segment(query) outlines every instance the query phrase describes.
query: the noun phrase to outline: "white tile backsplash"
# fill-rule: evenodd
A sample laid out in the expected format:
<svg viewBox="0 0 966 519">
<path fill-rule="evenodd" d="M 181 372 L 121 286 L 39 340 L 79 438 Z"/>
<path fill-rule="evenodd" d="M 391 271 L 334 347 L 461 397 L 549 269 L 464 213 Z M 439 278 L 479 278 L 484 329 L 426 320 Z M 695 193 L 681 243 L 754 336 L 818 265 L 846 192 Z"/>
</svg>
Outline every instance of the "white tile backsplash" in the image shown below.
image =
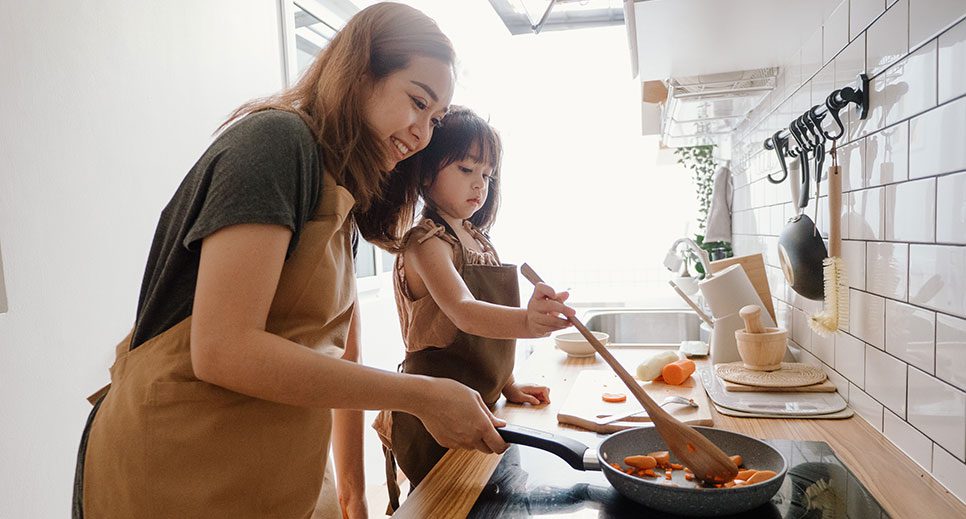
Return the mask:
<svg viewBox="0 0 966 519">
<path fill-rule="evenodd" d="M 934 477 L 954 494 L 962 501 L 966 501 L 966 466 L 961 462 L 937 445 L 933 444 L 932 473 Z"/>
<path fill-rule="evenodd" d="M 881 432 L 882 430 L 884 408 L 880 403 L 852 383 L 849 392 L 849 403 L 854 410 L 874 427 Z"/>
<path fill-rule="evenodd" d="M 936 218 L 935 210 L 936 206 L 936 180 L 931 178 L 912 182 L 906 182 L 886 186 L 885 207 L 885 239 L 892 241 L 923 242 L 935 242 L 935 233 L 934 226 Z"/>
<path fill-rule="evenodd" d="M 909 49 L 908 38 L 909 0 L 899 0 L 888 9 L 867 31 L 867 65 L 871 75 L 875 75 L 905 55 Z"/>
<path fill-rule="evenodd" d="M 872 187 L 897 182 L 908 179 L 908 122 L 903 122 L 866 137 L 865 164 L 865 176 L 867 187 Z"/>
<path fill-rule="evenodd" d="M 844 192 L 858 190 L 866 187 L 864 171 L 863 167 L 865 155 L 866 139 L 861 139 L 839 147 L 838 146 L 837 153 L 842 176 L 842 188 Z M 845 200 L 843 197 L 843 205 Z"/>
<path fill-rule="evenodd" d="M 823 31 L 821 26 L 816 31 L 806 42 L 802 50 L 802 80 L 806 81 L 814 75 L 821 67 L 823 63 L 822 56 Z M 793 112 L 803 112 L 808 106 L 800 106 L 796 104 L 796 108 Z"/>
<path fill-rule="evenodd" d="M 966 3 L 961 0 L 909 0 L 909 36 L 910 44 L 913 48 L 925 40 L 933 38 L 942 30 L 966 13 Z"/>
<path fill-rule="evenodd" d="M 835 358 L 834 369 L 849 380 L 854 384 L 861 387 L 864 383 L 864 361 L 865 343 L 849 334 L 840 332 L 836 334 L 835 345 Z"/>
<path fill-rule="evenodd" d="M 908 410 L 907 421 L 962 461 L 966 458 L 966 393 L 910 366 L 908 376 Z"/>
<path fill-rule="evenodd" d="M 864 290 L 866 285 L 865 281 L 866 265 L 866 242 L 862 241 L 843 240 L 842 245 L 842 257 L 845 264 L 845 272 L 848 286 L 862 290 Z"/>
<path fill-rule="evenodd" d="M 843 0 L 825 21 L 823 29 L 823 63 L 828 63 L 850 42 L 849 33 L 849 0 Z"/>
<path fill-rule="evenodd" d="M 937 178 L 936 205 L 937 215 L 941 215 L 936 221 L 936 241 L 942 243 L 966 244 L 966 172 Z"/>
<path fill-rule="evenodd" d="M 944 105 L 915 118 L 910 121 L 909 136 L 909 177 L 913 179 L 962 170 L 966 169 L 966 148 L 963 144 L 963 137 L 966 133 L 966 96 L 953 102 Z"/>
<path fill-rule="evenodd" d="M 899 300 L 906 300 L 907 296 L 908 244 L 902 243 L 868 242 L 867 247 L 867 290 L 876 294 Z"/>
<path fill-rule="evenodd" d="M 928 471 L 932 466 L 932 441 L 902 419 L 887 409 L 884 414 L 883 433 L 904 452 L 917 463 Z"/>
<path fill-rule="evenodd" d="M 825 13 L 801 47 L 786 57 L 778 86 L 731 137 L 736 186 L 734 247 L 737 254 L 765 252 L 770 285 L 795 343 L 804 345 L 797 354 L 802 362 L 825 366 L 828 377 L 853 408 L 962 499 L 966 493 L 966 251 L 966 71 L 966 0 L 823 0 Z M 821 302 L 808 300 L 793 292 L 782 277 L 775 252 L 784 219 L 793 214 L 787 184 L 765 185 L 764 176 L 779 169 L 775 154 L 761 150 L 760 142 L 837 88 L 856 85 L 856 75 L 866 69 L 872 77 L 869 118 L 861 120 L 852 108 L 841 112 L 848 131 L 837 147 L 843 171 L 843 255 L 849 286 L 851 320 L 843 331 L 825 339 L 808 329 L 807 316 L 821 308 Z M 820 229 L 828 230 L 827 198 L 818 200 Z M 828 117 L 825 128 L 833 129 Z"/>
<path fill-rule="evenodd" d="M 938 42 L 939 47 L 938 66 L 938 100 L 940 104 L 966 93 L 966 19 L 939 37 Z"/>
<path fill-rule="evenodd" d="M 859 87 L 858 75 L 866 71 L 866 49 L 865 45 L 866 41 L 864 35 L 861 35 L 850 43 L 834 60 L 834 88 L 840 88 L 848 86 Z M 822 125 L 827 129 L 833 128 L 834 123 L 830 117 L 823 120 L 828 124 Z M 830 92 L 825 92 L 823 96 L 827 96 Z"/>
<path fill-rule="evenodd" d="M 883 0 L 850 0 L 849 33 L 850 40 L 853 40 L 861 35 L 864 30 L 884 11 L 885 7 Z"/>
<path fill-rule="evenodd" d="M 935 344 L 936 314 L 931 311 L 895 301 L 886 300 L 886 352 L 899 358 L 907 363 L 917 367 L 930 374 L 934 371 L 933 367 L 936 362 Z"/>
<path fill-rule="evenodd" d="M 856 290 L 850 290 L 850 323 L 849 330 L 851 334 L 880 349 L 884 349 L 884 331 L 885 301 L 882 297 Z"/>
<path fill-rule="evenodd" d="M 933 42 L 921 48 L 902 60 L 891 66 L 873 80 L 872 99 L 873 110 L 870 116 L 876 128 L 886 127 L 923 112 L 937 105 L 937 44 Z"/>
<path fill-rule="evenodd" d="M 878 240 L 884 237 L 884 219 L 883 208 L 885 201 L 885 187 L 879 188 L 867 189 L 850 193 L 848 197 L 842 199 L 846 203 L 848 234 L 849 239 L 872 240 Z"/>
<path fill-rule="evenodd" d="M 871 346 L 867 346 L 865 352 L 865 383 L 864 388 L 867 393 L 899 416 L 905 417 L 906 409 L 906 374 L 907 364 L 892 356 Z"/>
<path fill-rule="evenodd" d="M 835 336 L 838 334 L 831 334 L 824 336 L 812 331 L 810 340 L 811 344 L 810 352 L 827 365 L 834 365 L 835 357 Z"/>
<path fill-rule="evenodd" d="M 959 316 L 966 316 L 966 252 L 966 246 L 940 246 L 911 244 L 909 254 L 909 302 L 915 304 Z"/>
<path fill-rule="evenodd" d="M 966 389 L 966 320 L 943 314 L 937 314 L 936 319 L 936 376 L 942 380 L 961 389 Z"/>
</svg>

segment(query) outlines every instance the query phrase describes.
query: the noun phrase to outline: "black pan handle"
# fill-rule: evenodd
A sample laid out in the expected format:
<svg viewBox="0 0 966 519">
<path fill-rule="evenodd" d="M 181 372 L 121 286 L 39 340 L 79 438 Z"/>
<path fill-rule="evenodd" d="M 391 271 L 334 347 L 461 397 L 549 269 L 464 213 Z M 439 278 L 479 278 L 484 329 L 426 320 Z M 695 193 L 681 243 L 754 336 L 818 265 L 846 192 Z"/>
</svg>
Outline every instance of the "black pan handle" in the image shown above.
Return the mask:
<svg viewBox="0 0 966 519">
<path fill-rule="evenodd" d="M 576 440 L 570 438 L 559 436 L 543 431 L 516 425 L 509 424 L 496 429 L 505 442 L 532 447 L 552 453 L 564 460 L 572 467 L 579 470 L 592 470 L 598 468 L 596 452 L 591 450 L 588 446 Z"/>
</svg>

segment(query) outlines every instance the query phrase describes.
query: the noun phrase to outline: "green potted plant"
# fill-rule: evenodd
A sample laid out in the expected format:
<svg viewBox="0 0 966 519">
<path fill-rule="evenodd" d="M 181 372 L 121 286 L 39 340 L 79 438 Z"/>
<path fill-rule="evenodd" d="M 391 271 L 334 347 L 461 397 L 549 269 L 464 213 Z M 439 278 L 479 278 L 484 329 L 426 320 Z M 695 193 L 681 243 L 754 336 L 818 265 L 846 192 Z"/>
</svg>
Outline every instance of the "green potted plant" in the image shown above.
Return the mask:
<svg viewBox="0 0 966 519">
<path fill-rule="evenodd" d="M 675 154 L 678 158 L 678 163 L 691 170 L 695 182 L 698 205 L 698 214 L 697 218 L 700 232 L 694 235 L 694 239 L 699 246 L 707 251 L 712 260 L 733 257 L 731 243 L 722 241 L 705 243 L 703 232 L 705 228 L 711 201 L 713 180 L 713 176 L 718 166 L 713 155 L 714 145 L 697 145 L 699 146 L 683 147 L 675 149 Z M 699 278 L 704 278 L 704 269 L 693 253 L 689 251 L 688 254 L 692 259 Z"/>
</svg>

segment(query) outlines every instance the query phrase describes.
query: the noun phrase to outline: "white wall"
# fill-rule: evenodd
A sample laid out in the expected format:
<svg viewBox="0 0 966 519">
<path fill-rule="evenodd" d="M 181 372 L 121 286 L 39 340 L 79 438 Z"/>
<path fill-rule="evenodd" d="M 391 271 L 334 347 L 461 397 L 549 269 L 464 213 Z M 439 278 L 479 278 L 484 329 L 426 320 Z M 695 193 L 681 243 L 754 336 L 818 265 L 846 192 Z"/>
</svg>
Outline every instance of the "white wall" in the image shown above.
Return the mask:
<svg viewBox="0 0 966 519">
<path fill-rule="evenodd" d="M 804 46 L 785 60 L 780 85 L 735 135 L 735 249 L 738 254 L 765 252 L 779 317 L 803 351 L 804 361 L 823 367 L 857 412 L 961 499 L 966 499 L 966 282 L 966 126 L 966 6 L 962 0 L 843 0 L 833 9 Z M 843 255 L 850 286 L 850 324 L 831 338 L 822 338 L 808 328 L 807 317 L 821 308 L 821 303 L 804 299 L 787 288 L 778 265 L 777 242 L 786 218 L 793 214 L 787 183 L 772 186 L 764 176 L 781 170 L 774 152 L 762 150 L 762 141 L 837 88 L 852 84 L 863 70 L 872 77 L 870 117 L 861 121 L 854 114 L 840 153 L 843 170 Z M 828 206 L 825 198 L 820 201 L 819 227 L 827 236 Z"/>
<path fill-rule="evenodd" d="M 77 444 L 90 407 L 83 398 L 106 382 L 115 344 L 132 325 L 143 268 L 159 212 L 227 114 L 246 99 L 271 93 L 281 88 L 281 56 L 277 2 L 265 0 L 228 0 L 144 2 L 113 0 L 77 2 L 51 1 L 3 1 L 0 6 L 0 229 L 8 310 L 0 319 L 0 517 L 68 517 Z"/>
</svg>

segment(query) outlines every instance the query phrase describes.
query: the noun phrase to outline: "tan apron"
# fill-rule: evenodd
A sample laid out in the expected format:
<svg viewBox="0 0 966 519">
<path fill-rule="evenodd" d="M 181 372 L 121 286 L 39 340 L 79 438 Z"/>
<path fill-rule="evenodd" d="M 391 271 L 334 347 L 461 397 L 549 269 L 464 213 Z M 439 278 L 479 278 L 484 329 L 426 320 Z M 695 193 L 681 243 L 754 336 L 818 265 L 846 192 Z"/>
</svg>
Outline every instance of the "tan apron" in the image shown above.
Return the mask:
<svg viewBox="0 0 966 519">
<path fill-rule="evenodd" d="M 331 410 L 290 406 L 253 398 L 196 379 L 190 359 L 190 317 L 130 351 L 130 336 L 117 346 L 117 359 L 111 369 L 111 387 L 96 409 L 88 440 L 83 471 L 83 511 L 85 519 L 114 518 L 342 517 L 327 461 L 332 419 Z M 342 356 L 355 299 L 355 287 L 348 215 L 354 204 L 352 195 L 324 173 L 320 202 L 311 220 L 305 224 L 298 246 L 285 263 L 267 321 L 267 331 L 335 358 Z"/>
<path fill-rule="evenodd" d="M 483 338 L 459 331 L 453 343 L 442 348 L 428 348 L 406 354 L 400 369 L 406 373 L 448 378 L 458 381 L 479 392 L 487 406 L 492 407 L 500 397 L 503 388 L 513 373 L 516 340 Z M 390 509 L 398 508 L 399 489 L 395 479 L 395 462 L 399 465 L 410 481 L 411 489 L 415 488 L 443 456 L 447 450 L 436 442 L 417 417 L 403 412 L 392 412 L 391 449 L 384 449 L 387 456 L 387 482 L 390 493 Z M 477 300 L 518 308 L 520 301 L 517 268 L 513 265 L 466 265 L 465 250 L 459 245 L 463 259 L 459 273 L 466 285 Z"/>
</svg>

